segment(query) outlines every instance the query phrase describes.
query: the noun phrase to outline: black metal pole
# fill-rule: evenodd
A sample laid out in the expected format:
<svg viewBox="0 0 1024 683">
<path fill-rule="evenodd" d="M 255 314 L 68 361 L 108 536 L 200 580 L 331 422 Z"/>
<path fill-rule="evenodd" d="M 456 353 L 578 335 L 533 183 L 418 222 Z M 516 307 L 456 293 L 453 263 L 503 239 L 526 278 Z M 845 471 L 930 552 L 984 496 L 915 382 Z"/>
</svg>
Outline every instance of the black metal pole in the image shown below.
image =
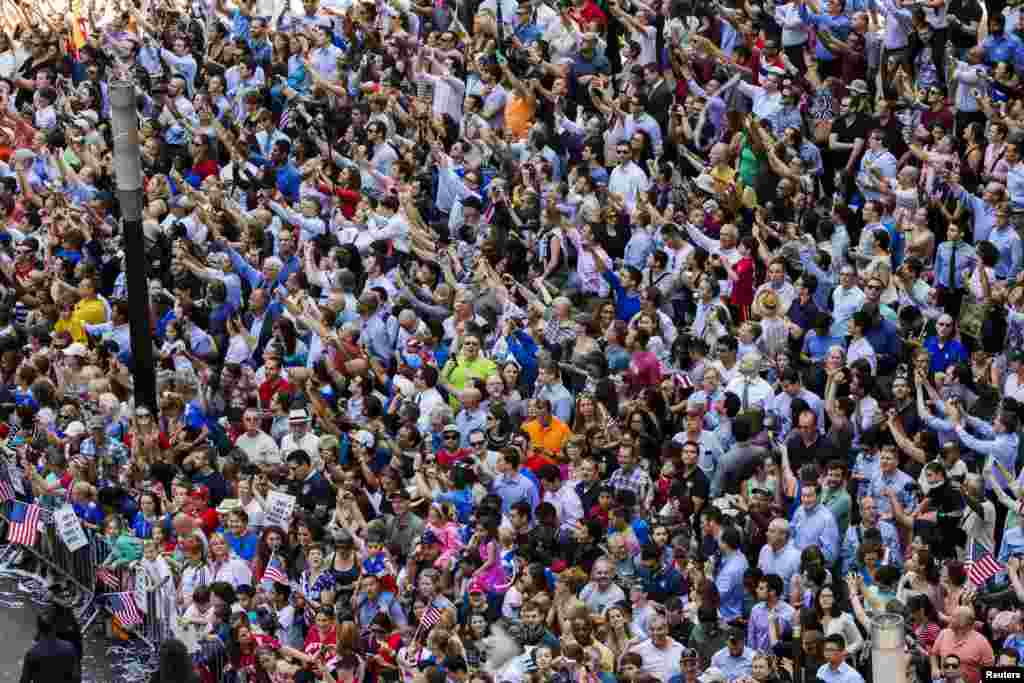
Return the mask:
<svg viewBox="0 0 1024 683">
<path fill-rule="evenodd" d="M 109 88 L 114 141 L 113 158 L 124 236 L 131 345 L 133 361 L 133 378 L 135 406 L 147 406 L 153 414 L 157 414 L 156 383 L 149 303 L 148 270 L 142 227 L 143 185 L 135 89 L 133 82 L 115 81 Z"/>
</svg>

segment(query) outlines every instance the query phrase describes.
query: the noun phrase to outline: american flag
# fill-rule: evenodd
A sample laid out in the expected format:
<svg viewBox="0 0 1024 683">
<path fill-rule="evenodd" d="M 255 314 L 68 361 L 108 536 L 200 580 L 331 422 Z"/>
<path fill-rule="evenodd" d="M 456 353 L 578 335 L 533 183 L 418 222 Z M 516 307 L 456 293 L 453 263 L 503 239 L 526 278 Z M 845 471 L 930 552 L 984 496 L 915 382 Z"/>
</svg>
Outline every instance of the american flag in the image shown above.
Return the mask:
<svg viewBox="0 0 1024 683">
<path fill-rule="evenodd" d="M 0 479 L 0 504 L 15 499 L 15 492 L 12 486 L 9 482 Z"/>
<path fill-rule="evenodd" d="M 8 535 L 8 542 L 29 546 L 34 544 L 40 519 L 41 508 L 36 505 L 16 501 L 12 507 L 10 514 L 10 521 Z"/>
<path fill-rule="evenodd" d="M 121 578 L 112 570 L 108 567 L 102 565 L 97 571 L 97 578 L 100 582 L 102 584 L 114 590 L 121 590 L 123 587 Z"/>
<path fill-rule="evenodd" d="M 264 573 L 264 579 L 273 583 L 290 584 L 287 576 L 284 572 L 279 560 L 276 558 L 272 558 L 269 563 Z"/>
<path fill-rule="evenodd" d="M 143 620 L 143 616 L 137 607 L 131 592 L 129 592 L 107 594 L 106 598 L 110 609 L 122 624 L 126 626 L 133 626 L 142 624 Z"/>
<path fill-rule="evenodd" d="M 984 557 L 970 564 L 967 571 L 968 578 L 974 585 L 979 586 L 983 585 L 991 578 L 1004 571 L 1005 567 L 994 558 L 991 553 L 987 553 Z"/>
<path fill-rule="evenodd" d="M 424 613 L 420 621 L 419 629 L 429 629 L 439 622 L 442 614 L 441 610 L 435 606 L 431 605 Z"/>
</svg>

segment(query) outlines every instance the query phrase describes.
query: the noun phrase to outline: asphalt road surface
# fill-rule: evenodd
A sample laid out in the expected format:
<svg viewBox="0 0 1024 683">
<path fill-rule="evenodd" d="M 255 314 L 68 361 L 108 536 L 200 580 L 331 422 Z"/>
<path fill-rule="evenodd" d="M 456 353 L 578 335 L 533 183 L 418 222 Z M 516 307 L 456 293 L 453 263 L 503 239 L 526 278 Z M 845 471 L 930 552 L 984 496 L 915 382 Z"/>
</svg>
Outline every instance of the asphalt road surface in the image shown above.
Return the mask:
<svg viewBox="0 0 1024 683">
<path fill-rule="evenodd" d="M 36 631 L 36 617 L 39 608 L 33 603 L 31 595 L 21 590 L 18 581 L 3 578 L 0 582 L 0 683 L 20 680 L 24 655 L 33 644 Z M 103 626 L 94 624 L 86 635 L 83 662 L 83 683 L 146 683 L 147 678 L 143 676 L 143 660 L 145 649 L 136 644 L 112 640 L 105 637 Z"/>
</svg>

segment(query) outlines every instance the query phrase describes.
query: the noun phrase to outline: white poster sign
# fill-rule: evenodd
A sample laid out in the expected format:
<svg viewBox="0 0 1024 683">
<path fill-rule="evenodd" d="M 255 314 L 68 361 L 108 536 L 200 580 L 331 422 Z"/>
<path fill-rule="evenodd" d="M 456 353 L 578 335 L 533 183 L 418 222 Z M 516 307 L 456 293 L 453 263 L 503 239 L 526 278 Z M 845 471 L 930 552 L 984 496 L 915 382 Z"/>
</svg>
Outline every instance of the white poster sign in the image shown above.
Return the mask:
<svg viewBox="0 0 1024 683">
<path fill-rule="evenodd" d="M 286 532 L 289 530 L 290 522 L 296 503 L 296 497 L 277 491 L 271 490 L 267 496 L 267 505 L 268 509 L 265 518 L 265 526 L 279 526 Z"/>
<path fill-rule="evenodd" d="M 70 552 L 75 552 L 79 549 L 89 544 L 81 524 L 71 505 L 66 505 L 54 511 L 54 522 L 57 533 Z"/>
</svg>

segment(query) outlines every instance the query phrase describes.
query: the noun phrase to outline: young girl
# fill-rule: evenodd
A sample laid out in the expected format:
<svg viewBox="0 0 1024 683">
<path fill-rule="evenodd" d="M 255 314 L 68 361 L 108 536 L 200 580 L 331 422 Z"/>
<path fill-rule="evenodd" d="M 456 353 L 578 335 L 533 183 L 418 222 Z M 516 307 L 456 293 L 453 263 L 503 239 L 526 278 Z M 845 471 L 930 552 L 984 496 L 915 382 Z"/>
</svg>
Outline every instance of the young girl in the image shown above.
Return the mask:
<svg viewBox="0 0 1024 683">
<path fill-rule="evenodd" d="M 677 472 L 681 471 L 681 460 L 677 457 L 670 457 L 664 461 L 660 471 L 659 476 L 655 484 L 656 489 L 655 498 L 655 506 L 659 508 L 663 507 L 668 501 L 670 490 L 675 480 L 675 476 Z"/>
<path fill-rule="evenodd" d="M 187 642 L 193 642 L 204 637 L 210 633 L 210 627 L 214 619 L 209 588 L 204 585 L 195 590 L 192 596 L 192 602 L 178 620 L 179 636 Z"/>
<path fill-rule="evenodd" d="M 500 555 L 501 566 L 509 582 L 514 582 L 517 572 L 517 549 L 515 532 L 509 527 L 502 527 L 499 531 Z M 500 586 L 498 590 L 503 590 Z"/>
<path fill-rule="evenodd" d="M 761 333 L 758 339 L 758 345 L 766 356 L 773 357 L 787 349 L 789 332 L 785 321 L 781 316 L 779 298 L 773 291 L 769 291 L 760 298 L 761 309 L 764 314 L 761 324 Z"/>
<path fill-rule="evenodd" d="M 760 353 L 761 351 L 756 341 L 761 337 L 762 329 L 758 323 L 749 320 L 741 325 L 738 332 L 738 338 L 739 342 L 737 352 L 737 357 L 741 358 L 750 353 Z"/>
<path fill-rule="evenodd" d="M 182 371 L 194 371 L 193 367 L 185 353 L 186 349 L 184 340 L 179 337 L 178 322 L 173 320 L 167 323 L 165 331 L 165 340 L 160 350 L 161 361 L 164 366 L 172 368 L 177 372 Z"/>
<path fill-rule="evenodd" d="M 508 580 L 499 557 L 498 536 L 499 521 L 495 515 L 487 515 L 479 521 L 479 527 L 469 543 L 469 551 L 477 550 L 483 563 L 472 575 L 472 585 L 476 585 L 488 594 L 494 594 L 501 587 L 506 586 Z"/>
<path fill-rule="evenodd" d="M 430 506 L 427 517 L 426 530 L 431 531 L 439 541 L 442 547 L 442 552 L 435 561 L 434 567 L 440 571 L 447 571 L 451 566 L 452 561 L 458 556 L 462 549 L 463 545 L 459 536 L 459 526 L 454 522 L 447 506 L 435 503 Z"/>
<path fill-rule="evenodd" d="M 554 679 L 555 673 L 553 666 L 554 658 L 551 648 L 545 645 L 542 645 L 535 648 L 531 653 L 534 666 L 534 671 L 528 675 L 526 680 L 530 683 L 544 683 Z"/>
<path fill-rule="evenodd" d="M 151 536 L 152 540 L 157 546 L 162 557 L 169 560 L 174 558 L 176 547 L 176 543 L 173 538 L 168 537 L 164 526 L 153 526 L 151 530 Z"/>
</svg>

